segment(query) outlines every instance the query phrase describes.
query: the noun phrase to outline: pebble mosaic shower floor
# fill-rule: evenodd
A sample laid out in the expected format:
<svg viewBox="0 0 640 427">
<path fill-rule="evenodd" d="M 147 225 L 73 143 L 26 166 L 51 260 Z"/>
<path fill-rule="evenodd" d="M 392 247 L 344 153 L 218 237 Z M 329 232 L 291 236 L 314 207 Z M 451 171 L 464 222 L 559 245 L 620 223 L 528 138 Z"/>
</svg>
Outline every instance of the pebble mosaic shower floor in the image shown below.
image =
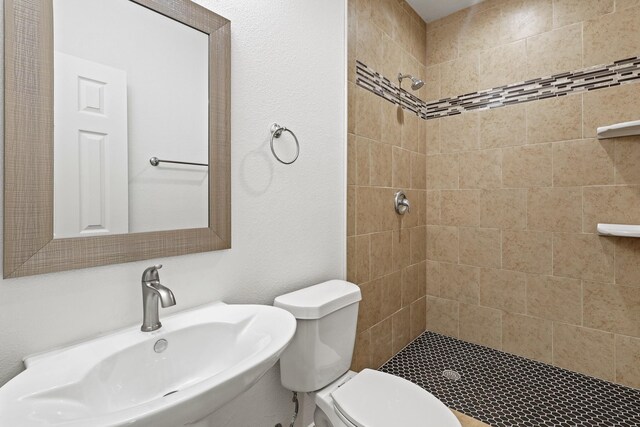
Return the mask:
<svg viewBox="0 0 640 427">
<path fill-rule="evenodd" d="M 496 427 L 587 426 L 591 427 L 620 426 L 640 426 L 640 390 L 622 386 L 496 350 L 430 332 L 425 332 L 379 369 L 382 371 L 402 377 L 419 385 L 433 394 L 447 406 Z"/>
</svg>

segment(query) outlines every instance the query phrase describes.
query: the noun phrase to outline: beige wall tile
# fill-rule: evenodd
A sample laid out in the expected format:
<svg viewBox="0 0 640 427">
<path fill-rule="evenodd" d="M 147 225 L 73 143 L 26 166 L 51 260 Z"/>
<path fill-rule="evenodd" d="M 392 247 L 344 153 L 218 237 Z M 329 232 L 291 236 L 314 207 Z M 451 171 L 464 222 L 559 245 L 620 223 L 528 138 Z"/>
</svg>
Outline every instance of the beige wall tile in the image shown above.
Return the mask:
<svg viewBox="0 0 640 427">
<path fill-rule="evenodd" d="M 357 24 L 356 31 L 357 36 L 356 45 L 356 58 L 370 67 L 376 70 L 381 69 L 382 61 L 382 45 L 383 33 L 371 20 L 366 18 L 360 14 Z"/>
<path fill-rule="evenodd" d="M 352 362 L 351 369 L 357 372 L 361 371 L 363 369 L 372 367 L 371 360 L 371 336 L 369 328 L 368 330 L 362 332 L 357 334 L 354 348 L 354 353 Z"/>
<path fill-rule="evenodd" d="M 427 122 L 428 121 L 421 118 L 418 120 L 419 126 L 419 150 L 420 154 L 424 154 L 423 155 L 427 153 L 427 145 L 426 147 L 427 139 Z"/>
<path fill-rule="evenodd" d="M 356 164 L 356 158 L 357 154 L 356 147 L 356 135 L 349 133 L 347 137 L 347 185 L 356 185 L 356 171 L 357 173 Z"/>
<path fill-rule="evenodd" d="M 447 25 L 443 25 L 427 32 L 426 65 L 433 65 L 442 63 L 457 58 L 458 54 L 458 27 L 457 23 L 452 23 Z"/>
<path fill-rule="evenodd" d="M 393 356 L 392 345 L 392 318 L 390 317 L 371 327 L 371 360 L 372 364 L 376 369 L 382 365 Z"/>
<path fill-rule="evenodd" d="M 512 147 L 503 149 L 503 167 L 502 178 L 503 186 L 510 188 L 526 187 L 551 186 L 552 182 L 552 149 L 551 144 L 541 144 L 532 146 Z"/>
<path fill-rule="evenodd" d="M 392 236 L 392 243 L 393 270 L 399 270 L 410 265 L 410 229 L 402 229 L 400 230 L 394 230 Z"/>
<path fill-rule="evenodd" d="M 437 261 L 458 262 L 458 227 L 436 226 L 427 226 L 427 259 Z"/>
<path fill-rule="evenodd" d="M 559 73 L 581 69 L 582 65 L 582 24 L 579 23 L 543 33 L 526 40 L 526 63 L 527 73 L 526 78 L 534 78 L 554 75 Z"/>
<path fill-rule="evenodd" d="M 480 194 L 479 202 L 480 204 L 480 227 L 511 229 L 523 229 L 526 227 L 527 215 L 527 189 L 493 189 L 491 190 L 483 190 Z"/>
<path fill-rule="evenodd" d="M 404 111 L 404 118 L 401 135 L 402 143 L 403 148 L 414 152 L 418 152 L 422 151 L 421 148 L 422 141 L 420 141 L 420 136 L 419 127 L 423 119 L 419 118 L 414 114 L 408 111 Z"/>
<path fill-rule="evenodd" d="M 502 9 L 504 24 L 504 31 L 507 41 L 518 40 L 551 30 L 553 25 L 553 9 L 552 0 L 526 0 L 522 1 L 510 1 L 504 2 Z"/>
<path fill-rule="evenodd" d="M 375 279 L 391 273 L 393 269 L 392 242 L 392 231 L 377 233 L 370 235 L 371 243 L 371 264 L 370 268 L 371 274 L 371 278 Z"/>
<path fill-rule="evenodd" d="M 614 380 L 614 334 L 558 323 L 553 324 L 553 363 L 558 366 L 610 381 Z"/>
<path fill-rule="evenodd" d="M 441 223 L 440 218 L 440 211 L 441 191 L 426 191 L 426 225 L 438 225 Z"/>
<path fill-rule="evenodd" d="M 402 61 L 402 51 L 401 46 L 388 35 L 384 34 L 380 43 L 382 44 L 381 48 L 382 50 L 380 64 L 380 69 L 376 70 L 386 77 L 390 79 L 396 76 L 399 71 L 398 68 Z"/>
<path fill-rule="evenodd" d="M 347 22 L 348 26 L 347 31 L 347 64 L 348 70 L 347 77 L 349 82 L 355 82 L 355 70 L 356 48 L 357 35 L 356 30 L 356 1 L 351 0 L 347 2 Z"/>
<path fill-rule="evenodd" d="M 630 336 L 640 337 L 640 288 L 621 286 L 584 281 L 584 326 Z"/>
<path fill-rule="evenodd" d="M 394 271 L 392 274 L 385 276 L 381 279 L 382 283 L 381 295 L 380 318 L 385 318 L 390 316 L 402 307 L 402 271 Z"/>
<path fill-rule="evenodd" d="M 426 169 L 427 189 L 458 189 L 458 154 L 442 154 L 438 155 L 427 156 L 426 161 Z"/>
<path fill-rule="evenodd" d="M 415 153 L 411 153 L 410 162 L 411 188 L 418 189 L 426 189 L 426 156 L 422 154 Z"/>
<path fill-rule="evenodd" d="M 426 265 L 424 262 L 412 265 L 402 270 L 402 307 L 406 307 L 415 301 L 425 296 L 426 292 Z"/>
<path fill-rule="evenodd" d="M 450 300 L 432 297 L 427 297 L 427 313 L 426 326 L 427 330 L 454 337 L 458 337 L 458 322 L 459 318 L 458 311 L 458 302 Z"/>
<path fill-rule="evenodd" d="M 502 265 L 504 269 L 541 274 L 551 274 L 552 270 L 552 234 L 544 232 L 503 230 L 502 235 Z"/>
<path fill-rule="evenodd" d="M 410 332 L 410 307 L 406 307 L 395 313 L 392 317 L 392 348 L 393 354 L 397 353 L 409 343 L 411 339 Z"/>
<path fill-rule="evenodd" d="M 584 41 L 584 65 L 588 66 L 608 63 L 617 60 L 636 56 L 640 50 L 640 34 L 634 30 L 640 26 L 640 11 L 637 7 L 607 15 L 585 22 L 583 31 Z"/>
<path fill-rule="evenodd" d="M 425 69 L 423 81 L 425 82 L 424 88 L 424 101 L 431 101 L 441 99 L 441 93 L 440 89 L 441 81 L 440 65 L 435 65 L 433 66 L 427 66 Z"/>
<path fill-rule="evenodd" d="M 501 340 L 501 332 L 502 328 L 501 321 L 502 313 L 498 310 L 472 305 L 461 303 L 459 309 L 459 335 L 460 339 L 498 349 L 502 349 Z"/>
<path fill-rule="evenodd" d="M 347 271 L 346 275 L 347 277 L 347 281 L 354 283 L 356 282 L 356 259 L 355 240 L 355 236 L 347 236 L 347 251 L 346 255 L 347 261 Z"/>
<path fill-rule="evenodd" d="M 356 121 L 357 103 L 357 99 L 356 92 L 362 90 L 362 89 L 356 87 L 354 83 L 349 82 L 347 86 L 347 92 L 348 108 L 347 119 L 348 133 L 356 133 Z"/>
<path fill-rule="evenodd" d="M 377 322 L 382 319 L 381 313 L 382 303 L 382 278 L 368 282 L 359 284 L 362 296 L 358 312 L 357 330 L 360 332 L 369 328 Z"/>
<path fill-rule="evenodd" d="M 479 226 L 479 192 L 476 190 L 443 190 L 441 193 L 441 224 L 446 225 Z"/>
<path fill-rule="evenodd" d="M 356 187 L 348 184 L 347 189 L 347 226 L 346 224 L 347 232 L 347 236 L 354 236 L 356 227 L 355 221 L 356 217 Z"/>
<path fill-rule="evenodd" d="M 479 68 L 478 55 L 472 54 L 449 61 L 441 64 L 441 97 L 453 97 L 469 93 L 476 91 L 480 88 L 479 83 Z"/>
<path fill-rule="evenodd" d="M 459 50 L 461 56 L 466 53 L 489 49 L 502 43 L 504 39 L 504 34 L 502 31 L 503 21 L 500 8 L 494 7 L 477 13 L 469 14 L 468 18 L 462 25 L 459 42 Z"/>
<path fill-rule="evenodd" d="M 569 141 L 553 144 L 553 186 L 578 186 L 610 184 L 614 183 L 614 162 L 615 142 L 611 140 L 584 139 L 586 140 Z"/>
<path fill-rule="evenodd" d="M 370 163 L 370 150 L 371 140 L 358 136 L 356 139 L 356 185 L 370 185 L 370 171 L 371 170 Z"/>
<path fill-rule="evenodd" d="M 582 189 L 578 187 L 548 188 L 533 188 L 528 190 L 527 207 L 527 229 L 532 230 L 566 232 L 580 232 L 582 229 Z"/>
<path fill-rule="evenodd" d="M 392 150 L 390 145 L 377 142 L 372 142 L 370 145 L 370 154 L 371 158 L 370 163 L 371 166 L 370 171 L 370 185 L 377 186 L 390 187 L 392 183 Z"/>
<path fill-rule="evenodd" d="M 526 275 L 523 273 L 512 271 L 493 269 L 482 269 L 480 272 L 480 305 L 495 308 L 514 313 L 525 313 L 526 309 Z"/>
<path fill-rule="evenodd" d="M 408 151 L 397 147 L 393 147 L 392 152 L 392 186 L 400 188 L 409 188 L 411 184 L 411 153 Z"/>
<path fill-rule="evenodd" d="M 526 144 L 526 123 L 525 119 L 526 105 L 514 105 L 511 106 L 486 110 L 479 112 L 480 122 L 480 148 L 498 148 Z"/>
<path fill-rule="evenodd" d="M 460 188 L 496 188 L 501 187 L 502 163 L 502 151 L 498 149 L 492 150 L 483 150 L 466 152 L 459 155 L 459 184 Z"/>
<path fill-rule="evenodd" d="M 468 228 L 464 227 L 460 229 L 459 235 L 460 241 L 459 245 L 460 249 L 460 262 L 464 264 L 482 267 L 500 268 L 501 264 L 500 239 L 500 230 L 496 229 L 480 228 Z"/>
<path fill-rule="evenodd" d="M 425 145 L 426 143 L 426 154 L 435 154 L 440 152 L 440 119 L 431 119 L 429 120 L 425 120 L 426 138 Z"/>
<path fill-rule="evenodd" d="M 620 138 L 615 141 L 615 182 L 618 184 L 640 184 L 640 169 L 638 166 L 640 163 L 640 137 L 634 137 Z"/>
<path fill-rule="evenodd" d="M 573 324 L 582 325 L 582 285 L 580 280 L 560 277 L 533 275 L 527 276 L 527 314 L 541 318 Z"/>
<path fill-rule="evenodd" d="M 440 297 L 467 303 L 472 304 L 478 304 L 479 300 L 479 269 L 472 267 L 456 264 L 444 263 L 440 263 L 439 270 L 439 277 L 440 285 L 439 293 Z"/>
<path fill-rule="evenodd" d="M 640 388 L 640 339 L 622 336 L 616 336 L 616 374 L 615 381 L 631 387 Z"/>
<path fill-rule="evenodd" d="M 412 264 L 418 263 L 426 259 L 426 227 L 423 226 L 411 228 L 410 233 L 410 258 Z"/>
<path fill-rule="evenodd" d="M 554 27 L 560 27 L 593 18 L 613 12 L 614 8 L 614 0 L 554 0 Z"/>
<path fill-rule="evenodd" d="M 558 233 L 554 235 L 553 250 L 553 269 L 554 275 L 609 283 L 614 281 L 614 243 L 609 239 L 593 234 L 572 234 Z"/>
<path fill-rule="evenodd" d="M 637 239 L 620 238 L 615 240 L 615 279 L 617 284 L 623 285 L 640 287 L 640 241 Z"/>
<path fill-rule="evenodd" d="M 376 95 L 364 89 L 357 87 L 355 95 L 356 108 L 355 121 L 355 134 L 376 140 L 380 140 L 381 130 L 380 122 L 382 99 Z"/>
<path fill-rule="evenodd" d="M 616 11 L 620 11 L 628 8 L 640 6 L 640 0 L 615 0 L 615 7 Z"/>
<path fill-rule="evenodd" d="M 440 119 L 440 130 L 441 152 L 452 152 L 474 150 L 478 148 L 479 144 L 479 114 L 474 112 L 461 114 Z"/>
<path fill-rule="evenodd" d="M 556 141 L 561 141 L 578 139 L 582 137 L 581 123 L 582 117 L 582 95 L 569 95 L 532 102 L 526 104 L 527 114 L 527 143 L 533 144 Z"/>
<path fill-rule="evenodd" d="M 355 277 L 356 283 L 363 283 L 370 280 L 370 235 L 355 236 Z"/>
<path fill-rule="evenodd" d="M 427 279 L 426 294 L 429 296 L 440 296 L 440 291 L 441 283 L 439 270 L 440 266 L 440 262 L 426 260 L 426 281 Z"/>
<path fill-rule="evenodd" d="M 504 313 L 502 317 L 502 350 L 546 363 L 551 363 L 552 359 L 552 322 L 547 320 L 541 319 L 509 313 Z"/>
<path fill-rule="evenodd" d="M 637 101 L 640 97 L 640 84 L 635 83 L 617 87 L 588 92 L 583 95 L 584 99 L 584 104 L 583 127 L 584 137 L 596 137 L 597 127 L 609 125 L 628 121 L 637 120 L 638 114 L 638 108 Z"/>
<path fill-rule="evenodd" d="M 402 142 L 402 127 L 404 123 L 404 110 L 400 107 L 387 101 L 383 101 L 381 110 L 380 119 L 381 134 L 380 139 L 383 143 L 395 146 L 401 146 Z"/>
<path fill-rule="evenodd" d="M 426 327 L 426 298 L 424 297 L 414 302 L 410 306 L 410 337 L 412 340 L 416 338 L 425 331 Z"/>
<path fill-rule="evenodd" d="M 584 213 L 583 232 L 592 233 L 596 232 L 597 224 L 602 223 L 636 224 L 640 223 L 640 192 L 640 186 L 605 186 L 601 187 L 586 187 L 583 189 L 584 205 Z"/>
<path fill-rule="evenodd" d="M 512 43 L 499 46 L 483 52 L 479 57 L 479 89 L 488 89 L 525 80 L 527 71 L 527 52 L 524 39 Z"/>
</svg>

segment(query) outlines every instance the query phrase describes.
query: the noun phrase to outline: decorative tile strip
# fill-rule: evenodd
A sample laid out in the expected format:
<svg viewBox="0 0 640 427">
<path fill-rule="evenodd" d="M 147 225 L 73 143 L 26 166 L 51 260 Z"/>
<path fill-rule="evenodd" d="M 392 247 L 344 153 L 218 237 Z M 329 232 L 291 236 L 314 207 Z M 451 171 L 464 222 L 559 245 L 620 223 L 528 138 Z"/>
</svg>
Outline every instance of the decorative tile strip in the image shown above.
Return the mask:
<svg viewBox="0 0 640 427">
<path fill-rule="evenodd" d="M 356 84 L 385 99 L 408 110 L 425 119 L 431 119 L 460 114 L 465 112 L 496 108 L 505 106 L 601 89 L 640 81 L 640 56 L 617 61 L 609 65 L 592 67 L 582 70 L 557 74 L 552 76 L 537 78 L 525 81 L 429 102 L 423 101 L 398 86 L 360 61 L 356 61 Z"/>
</svg>

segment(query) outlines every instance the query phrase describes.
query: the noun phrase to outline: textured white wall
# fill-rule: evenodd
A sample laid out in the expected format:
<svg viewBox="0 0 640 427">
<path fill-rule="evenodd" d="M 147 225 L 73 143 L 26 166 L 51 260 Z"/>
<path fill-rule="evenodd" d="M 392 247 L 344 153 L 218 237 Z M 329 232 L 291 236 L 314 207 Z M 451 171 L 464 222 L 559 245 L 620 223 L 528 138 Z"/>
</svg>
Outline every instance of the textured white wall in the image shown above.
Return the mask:
<svg viewBox="0 0 640 427">
<path fill-rule="evenodd" d="M 232 196 L 233 240 L 231 250 L 117 265 L 0 281 L 0 385 L 22 370 L 21 358 L 30 353 L 42 351 L 140 322 L 142 311 L 139 279 L 143 268 L 155 262 L 164 263 L 161 280 L 175 292 L 177 307 L 161 311 L 163 315 L 216 300 L 232 303 L 270 303 L 279 294 L 335 277 L 344 277 L 345 251 L 345 61 L 345 0 L 328 1 L 306 0 L 197 0 L 203 5 L 230 19 L 232 24 Z M 280 386 L 276 368 L 248 393 L 222 409 L 212 418 L 211 426 L 271 426 L 278 422 L 286 424 L 292 408 L 289 393 Z M 299 160 L 291 166 L 278 165 L 268 149 L 269 126 L 275 120 L 297 132 L 302 150 Z"/>
</svg>

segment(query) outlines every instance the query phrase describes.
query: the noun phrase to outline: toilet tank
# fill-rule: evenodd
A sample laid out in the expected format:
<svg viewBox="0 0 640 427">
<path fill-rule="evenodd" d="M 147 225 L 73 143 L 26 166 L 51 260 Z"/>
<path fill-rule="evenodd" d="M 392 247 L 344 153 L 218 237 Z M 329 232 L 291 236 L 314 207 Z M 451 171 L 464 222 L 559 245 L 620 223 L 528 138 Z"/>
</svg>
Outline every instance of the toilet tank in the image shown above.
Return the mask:
<svg viewBox="0 0 640 427">
<path fill-rule="evenodd" d="M 291 391 L 308 392 L 321 389 L 348 371 L 351 364 L 355 340 L 358 309 L 358 304 L 361 299 L 361 294 L 358 286 L 342 280 L 332 280 L 277 297 L 274 302 L 274 306 L 287 310 L 297 318 L 297 328 L 294 337 L 280 358 L 281 381 L 283 386 Z"/>
</svg>

